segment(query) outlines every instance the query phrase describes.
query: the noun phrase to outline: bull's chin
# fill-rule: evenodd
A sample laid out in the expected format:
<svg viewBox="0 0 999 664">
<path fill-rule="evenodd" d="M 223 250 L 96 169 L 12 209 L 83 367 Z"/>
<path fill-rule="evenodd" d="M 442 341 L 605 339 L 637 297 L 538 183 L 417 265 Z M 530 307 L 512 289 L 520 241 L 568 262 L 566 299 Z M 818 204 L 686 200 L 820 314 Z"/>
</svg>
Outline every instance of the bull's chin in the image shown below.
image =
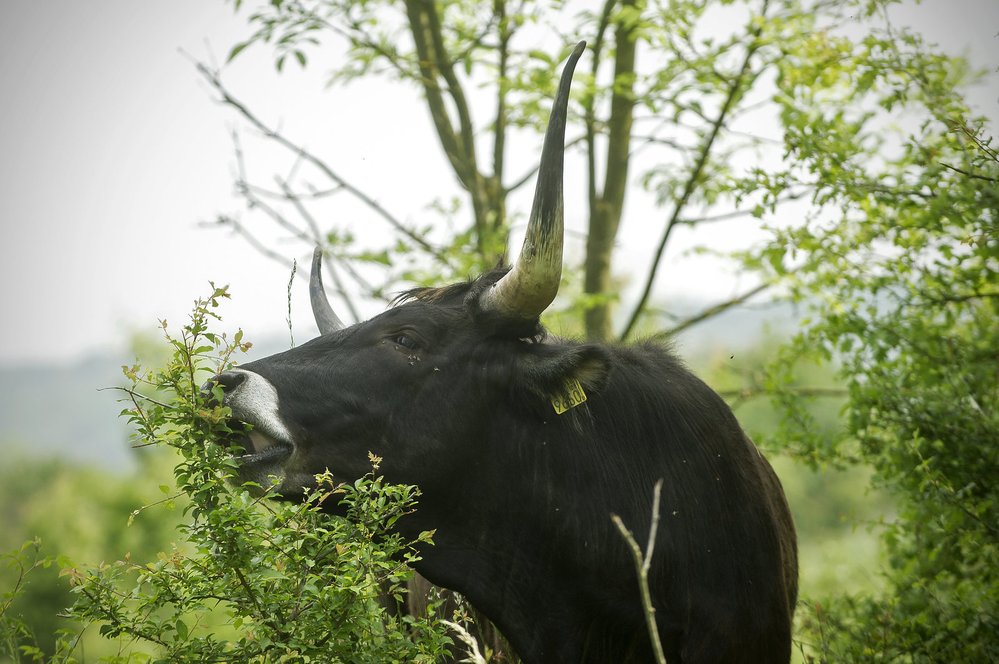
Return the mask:
<svg viewBox="0 0 999 664">
<path fill-rule="evenodd" d="M 291 448 L 279 447 L 274 447 L 259 453 L 238 455 L 234 457 L 238 464 L 237 478 L 240 483 L 252 482 L 260 486 L 262 490 L 279 489 L 283 486 L 286 473 L 284 467 L 285 463 L 292 454 Z"/>
<path fill-rule="evenodd" d="M 234 460 L 238 463 L 237 480 L 240 483 L 252 482 L 260 486 L 262 490 L 278 489 L 283 485 L 286 472 L 284 467 L 294 452 L 293 444 L 273 438 L 257 430 L 252 430 L 228 442 Z"/>
</svg>

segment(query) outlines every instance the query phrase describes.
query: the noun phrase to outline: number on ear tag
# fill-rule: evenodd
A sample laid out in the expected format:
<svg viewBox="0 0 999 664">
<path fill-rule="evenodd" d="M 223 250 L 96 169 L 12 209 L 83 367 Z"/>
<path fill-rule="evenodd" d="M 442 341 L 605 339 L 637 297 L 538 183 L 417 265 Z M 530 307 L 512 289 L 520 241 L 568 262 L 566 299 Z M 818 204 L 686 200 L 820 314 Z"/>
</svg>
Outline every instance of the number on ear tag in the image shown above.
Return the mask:
<svg viewBox="0 0 999 664">
<path fill-rule="evenodd" d="M 579 405 L 587 400 L 587 396 L 578 380 L 573 378 L 567 380 L 562 393 L 552 398 L 552 404 L 557 414 L 561 415 L 570 409 Z"/>
</svg>

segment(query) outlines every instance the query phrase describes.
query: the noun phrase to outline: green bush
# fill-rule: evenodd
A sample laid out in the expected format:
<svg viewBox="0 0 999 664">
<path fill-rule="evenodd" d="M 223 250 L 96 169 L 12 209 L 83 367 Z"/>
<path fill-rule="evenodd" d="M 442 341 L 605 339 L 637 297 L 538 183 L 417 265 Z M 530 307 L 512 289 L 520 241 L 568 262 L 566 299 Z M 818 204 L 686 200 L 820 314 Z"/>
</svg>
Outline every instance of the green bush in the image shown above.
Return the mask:
<svg viewBox="0 0 999 664">
<path fill-rule="evenodd" d="M 179 527 L 184 542 L 150 560 L 124 559 L 91 567 L 65 565 L 64 570 L 76 599 L 66 616 L 90 627 L 117 647 L 99 659 L 106 662 L 428 662 L 437 661 L 451 642 L 432 605 L 428 617 L 418 619 L 389 609 L 402 602 L 411 563 L 419 559 L 415 545 L 432 545 L 432 533 L 424 533 L 415 541 L 406 541 L 391 527 L 416 507 L 417 488 L 386 484 L 377 473 L 380 460 L 372 455 L 372 472 L 351 484 L 337 484 L 329 472 L 319 477 L 318 487 L 299 503 L 277 501 L 273 492 L 252 483 L 235 484 L 233 451 L 214 442 L 231 436 L 228 408 L 216 404 L 199 388 L 209 377 L 231 366 L 235 355 L 249 348 L 238 331 L 231 339 L 208 329 L 227 290 L 213 287 L 210 297 L 197 301 L 189 323 L 175 336 L 162 326 L 174 354 L 164 368 L 146 372 L 138 366 L 124 368 L 132 386 L 126 390 L 132 405 L 122 413 L 135 425 L 137 443 L 172 447 L 181 457 L 174 470 L 175 488 L 164 484 L 162 505 L 180 507 L 187 518 Z M 44 661 L 46 655 L 32 643 L 31 634 L 9 609 L 23 585 L 19 584 L 3 598 L 2 654 L 14 660 Z M 56 646 L 52 661 L 79 662 L 80 630 L 65 630 Z M 30 546 L 11 559 L 26 572 L 52 564 L 50 559 L 32 560 Z M 320 509 L 327 501 L 339 501 L 347 517 L 332 517 Z"/>
</svg>

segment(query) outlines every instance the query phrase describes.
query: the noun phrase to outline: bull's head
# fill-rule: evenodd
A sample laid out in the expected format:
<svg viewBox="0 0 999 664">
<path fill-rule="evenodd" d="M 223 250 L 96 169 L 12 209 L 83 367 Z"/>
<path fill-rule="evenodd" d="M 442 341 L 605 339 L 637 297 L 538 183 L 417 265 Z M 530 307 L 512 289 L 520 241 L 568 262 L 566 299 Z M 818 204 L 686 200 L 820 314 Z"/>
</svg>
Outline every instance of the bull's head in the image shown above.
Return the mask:
<svg viewBox="0 0 999 664">
<path fill-rule="evenodd" d="M 514 434 L 495 429 L 520 426 L 526 413 L 541 426 L 556 415 L 551 402 L 578 380 L 583 389 L 597 389 L 605 373 L 605 351 L 594 345 L 539 343 L 544 334 L 538 318 L 556 297 L 562 269 L 563 227 L 562 171 L 567 105 L 573 69 L 586 44 L 582 42 L 572 51 L 562 75 L 545 137 L 534 200 L 524 244 L 514 267 L 490 272 L 470 282 L 407 292 L 396 306 L 368 321 L 345 327 L 327 301 L 321 281 L 321 250 L 315 250 L 310 288 L 313 311 L 322 336 L 291 350 L 247 364 L 217 376 L 234 417 L 253 427 L 242 444 L 246 453 L 239 458 L 242 478 L 268 484 L 274 476 L 281 495 L 294 496 L 315 483 L 314 476 L 329 468 L 338 479 L 353 479 L 367 471 L 369 450 L 385 458 L 382 468 L 390 480 L 418 484 L 431 502 L 433 485 L 475 475 L 454 472 L 486 462 L 483 446 Z"/>
</svg>

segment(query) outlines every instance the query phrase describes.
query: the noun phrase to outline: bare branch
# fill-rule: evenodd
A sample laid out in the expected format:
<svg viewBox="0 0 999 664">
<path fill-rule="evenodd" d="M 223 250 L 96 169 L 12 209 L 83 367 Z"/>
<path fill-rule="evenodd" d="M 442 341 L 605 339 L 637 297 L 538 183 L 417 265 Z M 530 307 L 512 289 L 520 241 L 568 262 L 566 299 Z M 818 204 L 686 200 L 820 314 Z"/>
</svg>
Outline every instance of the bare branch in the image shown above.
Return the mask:
<svg viewBox="0 0 999 664">
<path fill-rule="evenodd" d="M 771 395 L 773 391 L 757 385 L 731 390 L 719 390 L 717 394 L 726 399 L 730 399 L 729 406 L 733 411 L 746 402 L 757 397 Z M 790 393 L 802 397 L 831 398 L 846 398 L 849 394 L 848 390 L 841 388 L 813 387 L 791 387 L 789 388 L 782 388 L 781 392 Z"/>
<path fill-rule="evenodd" d="M 275 180 L 279 187 L 282 191 L 284 200 L 290 202 L 308 226 L 314 243 L 322 243 L 323 239 L 323 235 L 316 220 L 303 203 L 291 190 L 286 180 L 283 180 L 275 176 Z"/>
<path fill-rule="evenodd" d="M 379 300 L 386 303 L 390 303 L 391 299 L 379 293 L 377 289 L 370 284 L 353 266 L 349 261 L 342 261 L 341 266 L 347 274 L 362 290 L 368 297 Z M 334 280 L 334 283 L 338 283 L 338 278 L 333 261 L 331 260 L 326 262 L 329 267 L 331 276 Z M 360 315 L 354 315 L 355 321 L 360 319 Z"/>
<path fill-rule="evenodd" d="M 835 398 L 848 396 L 848 390 L 843 388 L 819 387 L 790 387 L 782 390 L 799 396 L 808 397 L 824 397 Z M 770 391 L 762 387 L 754 386 L 745 388 L 729 390 L 718 390 L 717 393 L 724 398 L 736 398 L 740 400 L 745 400 L 770 393 Z"/>
<path fill-rule="evenodd" d="M 320 190 L 313 188 L 308 191 L 296 191 L 292 190 L 290 195 L 302 201 L 313 200 L 317 200 L 343 191 L 343 188 L 339 186 L 334 186 L 329 188 Z M 288 194 L 267 188 L 263 186 L 247 182 L 245 185 L 257 195 L 261 197 L 276 200 L 287 201 L 291 200 Z M 286 182 L 290 188 L 290 181 L 286 179 Z"/>
<path fill-rule="evenodd" d="M 241 222 L 234 217 L 227 215 L 219 215 L 214 222 L 203 222 L 202 225 L 209 226 L 223 226 L 231 228 L 235 233 L 243 237 L 251 247 L 266 257 L 275 261 L 285 266 L 290 269 L 292 262 L 283 255 L 270 249 L 259 240 L 250 232 L 245 227 Z"/>
<path fill-rule="evenodd" d="M 238 178 L 236 182 L 237 189 L 243 196 L 251 208 L 258 208 L 263 211 L 279 225 L 289 231 L 295 237 L 309 244 L 309 236 L 300 228 L 291 222 L 283 215 L 260 198 L 248 184 L 243 151 L 237 133 L 233 130 L 232 135 L 237 166 Z"/>
<path fill-rule="evenodd" d="M 693 149 L 689 146 L 686 146 L 674 140 L 651 135 L 643 135 L 633 134 L 631 139 L 642 142 L 630 153 L 629 157 L 633 157 L 650 145 L 662 145 L 674 149 L 682 151 L 687 151 Z"/>
<path fill-rule="evenodd" d="M 738 296 L 707 308 L 675 325 L 671 329 L 654 334 L 651 338 L 664 338 L 676 335 L 697 324 L 713 317 L 733 307 L 741 304 L 755 295 L 771 287 L 770 283 L 763 283 Z"/>
<path fill-rule="evenodd" d="M 290 339 L 290 347 L 295 348 L 294 336 L 292 326 L 292 289 L 297 269 L 297 261 L 293 259 L 292 267 L 287 287 L 287 322 Z"/>
<path fill-rule="evenodd" d="M 325 244 L 325 239 L 315 219 L 301 201 L 290 189 L 286 181 L 275 178 L 285 197 L 293 205 L 309 226 L 314 238 L 314 244 Z M 326 261 L 325 265 L 332 280 L 335 288 L 345 303 L 354 321 L 360 320 L 356 306 L 342 282 L 339 275 L 331 261 Z"/>
<path fill-rule="evenodd" d="M 943 162 L 939 162 L 941 166 L 965 176 L 971 178 L 993 183 L 999 182 L 999 179 L 969 172 Z"/>
<path fill-rule="evenodd" d="M 294 224 L 280 212 L 255 195 L 246 186 L 241 186 L 240 191 L 248 202 L 251 208 L 260 209 L 277 224 L 289 232 L 296 238 L 307 244 L 312 244 L 312 239 L 308 233 Z"/>
<path fill-rule="evenodd" d="M 536 175 L 538 171 L 539 165 L 536 165 L 520 178 L 510 185 L 504 188 L 504 193 L 508 194 L 518 189 L 531 181 Z M 566 150 L 586 140 L 586 135 L 577 137 L 566 142 L 565 147 Z"/>
<path fill-rule="evenodd" d="M 292 142 L 283 135 L 260 120 L 241 102 L 230 94 L 222 83 L 218 72 L 210 69 L 202 63 L 196 62 L 196 68 L 219 94 L 223 103 L 233 108 L 263 134 L 301 157 L 315 167 L 337 185 L 362 202 L 398 232 L 419 246 L 442 265 L 449 266 L 449 261 L 443 253 L 407 227 L 372 198 L 343 179 L 325 162 L 302 147 Z"/>
<path fill-rule="evenodd" d="M 783 146 L 784 142 L 780 139 L 763 136 L 744 131 L 727 127 L 723 129 L 728 135 L 745 137 L 754 143 L 762 143 L 777 146 Z M 659 115 L 642 115 L 635 118 L 635 123 L 654 121 L 661 124 L 663 118 Z M 700 128 L 687 122 L 670 118 L 670 121 L 673 126 L 696 131 Z"/>
</svg>

